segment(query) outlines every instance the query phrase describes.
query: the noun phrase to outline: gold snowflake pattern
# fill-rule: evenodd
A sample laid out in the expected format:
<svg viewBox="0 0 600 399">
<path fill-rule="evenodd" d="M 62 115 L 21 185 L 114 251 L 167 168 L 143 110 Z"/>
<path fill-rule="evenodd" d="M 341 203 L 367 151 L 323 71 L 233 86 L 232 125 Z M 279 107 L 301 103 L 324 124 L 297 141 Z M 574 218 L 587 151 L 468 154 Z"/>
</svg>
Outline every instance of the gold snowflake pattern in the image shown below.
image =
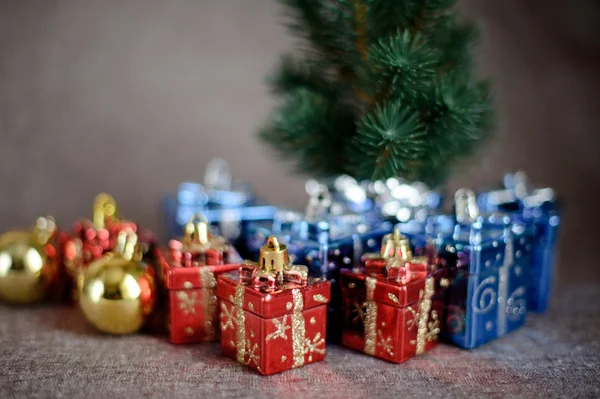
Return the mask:
<svg viewBox="0 0 600 399">
<path fill-rule="evenodd" d="M 419 311 L 418 310 L 414 310 L 410 305 L 407 309 L 412 315 L 412 319 L 408 320 L 407 323 L 408 330 L 410 330 L 418 324 L 420 317 L 421 316 Z M 421 301 L 423 300 L 424 292 L 425 291 L 421 290 L 419 292 L 419 299 L 417 304 L 416 305 L 416 309 L 420 309 L 421 307 Z"/>
<path fill-rule="evenodd" d="M 250 365 L 251 362 L 254 362 L 257 367 L 260 367 L 260 357 L 258 353 L 256 353 L 258 350 L 258 344 L 255 343 L 253 346 L 249 339 L 246 339 L 245 348 L 245 353 L 248 357 L 246 361 L 245 362 L 246 365 Z"/>
<path fill-rule="evenodd" d="M 272 339 L 283 338 L 281 339 L 287 340 L 287 336 L 286 331 L 292 327 L 288 325 L 287 324 L 287 315 L 284 315 L 283 319 L 280 321 L 276 319 L 272 320 L 277 330 L 266 336 L 266 341 L 268 341 Z"/>
<path fill-rule="evenodd" d="M 415 310 L 411 307 L 407 307 L 407 311 L 408 311 L 413 314 L 412 315 L 412 319 L 407 321 L 407 324 L 408 330 L 412 330 L 413 327 L 418 326 L 419 321 L 421 316 L 420 312 L 417 310 Z M 420 309 L 421 307 L 421 302 L 423 299 L 424 295 L 424 291 L 420 289 L 419 294 L 419 299 L 417 304 L 416 305 L 416 309 Z M 409 344 L 414 345 L 416 345 L 417 341 L 415 340 L 410 340 Z"/>
<path fill-rule="evenodd" d="M 364 324 L 365 316 L 365 312 L 366 302 L 362 302 L 354 301 L 352 305 L 351 317 L 352 316 L 353 316 L 352 320 L 351 320 L 354 325 L 360 321 Z"/>
<path fill-rule="evenodd" d="M 234 329 L 234 321 L 237 325 L 237 321 L 234 314 L 235 310 L 233 306 L 229 308 L 224 304 L 226 303 L 221 303 L 221 310 L 220 314 L 221 322 L 221 331 L 225 331 L 229 328 Z"/>
<path fill-rule="evenodd" d="M 193 314 L 197 313 L 195 308 L 197 301 L 197 294 L 198 293 L 194 292 L 189 295 L 185 292 L 181 291 L 177 293 L 179 301 L 179 307 L 185 315 Z"/>
<path fill-rule="evenodd" d="M 325 354 L 326 352 L 325 343 L 325 339 L 322 337 L 320 332 L 317 332 L 312 341 L 310 338 L 306 338 L 304 348 L 304 354 L 316 353 L 321 354 Z M 319 347 L 323 344 L 323 348 Z"/>
<path fill-rule="evenodd" d="M 390 357 L 391 357 L 395 356 L 392 350 L 392 338 L 393 337 L 389 336 L 385 339 L 383 336 L 382 330 L 378 330 L 377 333 L 378 340 L 377 345 L 378 346 L 382 348 L 382 350 L 386 351 Z"/>
</svg>

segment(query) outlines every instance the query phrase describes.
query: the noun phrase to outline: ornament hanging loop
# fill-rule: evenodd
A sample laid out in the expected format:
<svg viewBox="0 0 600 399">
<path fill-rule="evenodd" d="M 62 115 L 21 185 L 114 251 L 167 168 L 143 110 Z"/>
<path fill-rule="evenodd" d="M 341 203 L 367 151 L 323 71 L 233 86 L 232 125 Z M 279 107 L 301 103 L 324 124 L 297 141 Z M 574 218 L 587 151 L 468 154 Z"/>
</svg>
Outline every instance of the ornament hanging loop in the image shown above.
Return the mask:
<svg viewBox="0 0 600 399">
<path fill-rule="evenodd" d="M 462 224 L 470 224 L 476 221 L 479 216 L 479 209 L 477 205 L 475 193 L 471 190 L 462 188 L 462 189 L 457 190 L 454 196 L 456 220 Z"/>
<path fill-rule="evenodd" d="M 210 246 L 210 229 L 208 221 L 204 216 L 199 214 L 195 214 L 191 219 L 185 226 L 184 231 L 183 244 L 191 248 L 197 246 Z"/>
<path fill-rule="evenodd" d="M 261 247 L 260 251 L 259 266 L 260 270 L 270 273 L 271 272 L 283 272 L 289 270 L 290 266 L 290 260 L 286 245 L 282 243 L 279 243 L 278 239 L 274 236 L 270 236 L 265 245 Z"/>
<path fill-rule="evenodd" d="M 137 256 L 138 252 L 138 237 L 136 233 L 129 229 L 127 229 L 120 232 L 117 237 L 117 243 L 114 252 L 119 254 L 123 258 L 127 260 L 134 260 Z"/>
<path fill-rule="evenodd" d="M 207 190 L 230 190 L 232 185 L 232 178 L 229 166 L 227 162 L 220 158 L 215 158 L 209 162 L 206 168 L 204 179 L 204 184 Z"/>
<path fill-rule="evenodd" d="M 33 233 L 37 242 L 41 244 L 47 243 L 55 234 L 57 229 L 55 219 L 51 216 L 46 216 L 44 217 L 39 217 L 36 221 L 36 223 L 33 229 Z"/>
<path fill-rule="evenodd" d="M 93 210 L 93 224 L 96 229 L 101 229 L 106 227 L 107 221 L 115 221 L 119 219 L 118 210 L 115 199 L 110 195 L 105 193 L 101 193 L 96 196 L 94 201 Z"/>
</svg>

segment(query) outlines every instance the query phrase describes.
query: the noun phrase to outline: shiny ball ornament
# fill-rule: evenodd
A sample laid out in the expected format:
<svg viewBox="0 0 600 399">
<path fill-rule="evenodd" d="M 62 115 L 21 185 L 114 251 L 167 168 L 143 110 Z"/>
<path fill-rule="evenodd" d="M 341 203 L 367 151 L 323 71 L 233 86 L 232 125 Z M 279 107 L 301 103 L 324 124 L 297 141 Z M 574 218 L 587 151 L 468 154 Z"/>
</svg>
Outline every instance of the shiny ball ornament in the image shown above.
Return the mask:
<svg viewBox="0 0 600 399">
<path fill-rule="evenodd" d="M 56 225 L 52 217 L 39 217 L 32 231 L 11 231 L 0 236 L 0 299 L 15 304 L 29 304 L 39 302 L 47 297 L 58 276 L 58 270 L 59 264 L 57 251 L 53 243 L 55 239 Z"/>
<path fill-rule="evenodd" d="M 155 307 L 156 295 L 155 277 L 152 268 L 142 261 L 142 256 L 137 246 L 137 235 L 131 231 L 121 231 L 118 236 L 116 248 L 101 259 L 91 263 L 78 279 L 79 297 L 79 304 L 87 320 L 100 331 L 112 334 L 128 334 L 136 332 L 141 328 Z"/>
</svg>

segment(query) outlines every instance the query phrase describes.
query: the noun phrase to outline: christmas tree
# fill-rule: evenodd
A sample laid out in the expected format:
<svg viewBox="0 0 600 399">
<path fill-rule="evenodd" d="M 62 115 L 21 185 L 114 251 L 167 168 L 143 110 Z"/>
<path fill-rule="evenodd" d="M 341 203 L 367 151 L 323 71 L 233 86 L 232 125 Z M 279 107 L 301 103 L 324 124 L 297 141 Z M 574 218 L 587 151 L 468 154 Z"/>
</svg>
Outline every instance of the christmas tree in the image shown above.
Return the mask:
<svg viewBox="0 0 600 399">
<path fill-rule="evenodd" d="M 260 133 L 261 138 L 275 148 L 285 158 L 294 158 L 300 171 L 322 176 L 348 174 L 358 179 L 382 179 L 394 176 L 423 181 L 435 185 L 445 180 L 457 160 L 473 152 L 491 130 L 493 115 L 488 82 L 476 78 L 472 51 L 478 35 L 475 26 L 459 21 L 453 0 L 282 0 L 286 11 L 289 30 L 302 39 L 301 57 L 285 55 L 270 82 L 272 90 L 282 100 Z"/>
</svg>

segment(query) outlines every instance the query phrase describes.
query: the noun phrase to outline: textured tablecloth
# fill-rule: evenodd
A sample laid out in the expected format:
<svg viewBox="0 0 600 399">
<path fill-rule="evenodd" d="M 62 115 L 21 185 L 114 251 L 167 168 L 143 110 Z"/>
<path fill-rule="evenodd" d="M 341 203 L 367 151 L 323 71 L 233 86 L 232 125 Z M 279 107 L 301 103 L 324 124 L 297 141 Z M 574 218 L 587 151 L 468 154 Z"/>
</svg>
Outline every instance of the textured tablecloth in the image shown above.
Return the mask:
<svg viewBox="0 0 600 399">
<path fill-rule="evenodd" d="M 525 328 L 470 352 L 444 345 L 399 366 L 330 344 L 326 361 L 268 377 L 263 377 L 227 358 L 221 356 L 218 344 L 175 346 L 168 343 L 164 337 L 144 335 L 115 337 L 99 334 L 87 324 L 77 309 L 65 306 L 16 307 L 0 305 L 0 397 L 132 398 L 201 397 L 296 397 L 357 398 L 419 396 L 529 396 L 536 397 L 559 396 L 600 396 L 600 286 L 568 286 L 558 291 L 548 313 L 530 317 Z"/>
</svg>

